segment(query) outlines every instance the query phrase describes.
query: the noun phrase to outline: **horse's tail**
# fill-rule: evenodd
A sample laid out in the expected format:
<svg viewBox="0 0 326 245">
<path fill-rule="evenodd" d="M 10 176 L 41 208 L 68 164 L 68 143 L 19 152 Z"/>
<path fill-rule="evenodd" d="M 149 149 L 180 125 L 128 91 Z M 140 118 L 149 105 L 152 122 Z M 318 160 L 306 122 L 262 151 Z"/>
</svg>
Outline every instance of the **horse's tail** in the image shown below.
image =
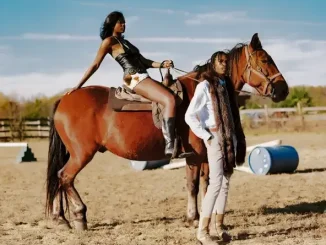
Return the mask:
<svg viewBox="0 0 326 245">
<path fill-rule="evenodd" d="M 53 205 L 54 200 L 57 194 L 61 195 L 64 194 L 66 204 L 66 208 L 69 209 L 66 191 L 61 187 L 59 182 L 58 171 L 64 167 L 68 160 L 70 155 L 66 150 L 66 148 L 59 135 L 54 125 L 54 121 L 53 117 L 60 102 L 60 99 L 55 102 L 53 112 L 50 121 L 49 145 L 48 156 L 47 180 L 46 203 L 46 214 L 48 215 L 52 213 Z"/>
</svg>

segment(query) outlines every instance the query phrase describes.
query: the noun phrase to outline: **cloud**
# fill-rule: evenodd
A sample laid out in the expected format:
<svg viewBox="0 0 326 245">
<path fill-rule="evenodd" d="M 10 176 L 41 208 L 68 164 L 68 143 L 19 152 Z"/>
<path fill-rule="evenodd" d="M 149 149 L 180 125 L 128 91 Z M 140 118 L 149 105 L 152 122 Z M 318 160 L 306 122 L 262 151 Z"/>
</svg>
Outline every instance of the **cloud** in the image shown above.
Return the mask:
<svg viewBox="0 0 326 245">
<path fill-rule="evenodd" d="M 130 38 L 130 40 L 138 41 L 140 42 L 159 43 L 208 43 L 214 44 L 219 43 L 235 43 L 239 41 L 239 39 L 235 38 L 205 38 L 185 37 L 145 37 L 143 38 Z"/>
<path fill-rule="evenodd" d="M 50 73 L 29 73 L 13 76 L 0 76 L 1 91 L 6 94 L 18 94 L 26 98 L 33 96 L 37 94 L 43 94 L 47 96 L 52 96 L 59 92 L 72 87 L 76 86 L 79 82 L 85 71 L 86 70 L 75 71 L 49 74 Z M 117 86 L 121 85 L 122 77 L 122 71 L 114 70 L 106 71 L 103 69 L 95 73 L 84 86 L 94 85 L 111 86 Z"/>
<path fill-rule="evenodd" d="M 183 10 L 174 10 L 170 9 L 156 8 L 145 8 L 141 9 L 141 10 L 153 12 L 164 14 L 172 15 L 173 14 L 178 14 L 188 16 L 190 15 L 190 12 Z"/>
<path fill-rule="evenodd" d="M 208 58 L 206 60 L 202 59 L 200 60 L 196 60 L 192 62 L 192 66 L 201 65 L 202 65 L 207 62 Z"/>
<path fill-rule="evenodd" d="M 183 10 L 179 10 L 159 8 L 138 8 L 131 6 L 124 5 L 111 3 L 97 2 L 78 1 L 74 1 L 76 2 L 80 4 L 80 5 L 94 7 L 117 7 L 125 9 L 131 9 L 139 11 L 146 11 L 158 13 L 171 15 L 174 14 L 178 14 L 187 16 L 190 15 L 190 12 Z"/>
<path fill-rule="evenodd" d="M 138 16 L 130 16 L 128 17 L 127 15 L 126 20 L 127 24 L 132 24 L 140 20 L 140 17 Z"/>
<path fill-rule="evenodd" d="M 10 46 L 0 45 L 0 55 L 2 53 L 6 53 L 11 49 Z"/>
<path fill-rule="evenodd" d="M 10 46 L 0 46 L 0 75 L 1 77 L 1 73 L 7 73 L 11 71 L 16 71 L 20 69 L 22 67 L 27 68 L 25 67 L 35 65 L 43 61 L 41 58 L 33 56 L 23 56 L 20 54 L 16 54 L 13 52 L 13 48 Z M 1 86 L 2 82 L 0 79 L 0 84 Z"/>
<path fill-rule="evenodd" d="M 217 12 L 205 13 L 197 14 L 193 15 L 191 19 L 189 19 L 185 20 L 185 23 L 191 25 L 210 24 L 212 23 L 223 22 L 227 21 L 228 22 L 238 21 L 247 19 L 247 15 L 246 12 L 240 11 L 234 11 L 230 12 Z"/>
<path fill-rule="evenodd" d="M 253 18 L 245 11 L 240 11 L 220 12 L 212 12 L 196 14 L 192 15 L 191 19 L 186 19 L 185 22 L 188 25 L 200 25 L 228 23 L 228 24 L 241 23 L 264 23 L 285 24 L 303 25 L 316 26 L 320 26 L 325 25 L 325 23 L 321 23 L 305 21 L 291 20 L 269 19 L 257 19 Z"/>
<path fill-rule="evenodd" d="M 100 2 L 95 2 L 79 1 L 73 1 L 81 5 L 85 6 L 100 7 L 110 7 L 117 6 L 117 4 L 108 3 Z"/>
<path fill-rule="evenodd" d="M 167 52 L 148 52 L 144 51 L 146 52 L 141 52 L 144 57 L 161 57 L 172 56 L 172 54 L 175 58 L 176 54 L 174 54 Z"/>
<path fill-rule="evenodd" d="M 78 35 L 64 34 L 57 34 L 35 33 L 24 33 L 24 34 L 17 36 L 0 36 L 0 40 L 20 40 L 49 41 L 76 41 L 74 40 L 83 41 L 90 41 L 99 40 L 99 37 L 95 36 Z"/>
<path fill-rule="evenodd" d="M 326 61 L 324 57 L 326 56 L 326 41 L 320 41 L 306 40 L 303 42 L 302 40 L 294 41 L 283 40 L 282 42 L 273 44 L 265 45 L 264 49 L 265 48 L 273 58 L 276 63 L 290 85 L 310 85 L 314 86 L 319 85 L 326 85 Z"/>
</svg>

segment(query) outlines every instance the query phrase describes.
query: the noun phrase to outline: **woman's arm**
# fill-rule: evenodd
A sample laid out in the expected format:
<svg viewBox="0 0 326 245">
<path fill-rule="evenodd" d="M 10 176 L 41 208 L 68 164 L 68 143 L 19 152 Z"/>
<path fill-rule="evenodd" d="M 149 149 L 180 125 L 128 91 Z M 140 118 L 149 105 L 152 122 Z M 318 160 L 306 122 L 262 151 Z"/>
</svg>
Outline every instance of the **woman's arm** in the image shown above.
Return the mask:
<svg viewBox="0 0 326 245">
<path fill-rule="evenodd" d="M 196 136 L 206 141 L 208 141 L 211 137 L 212 136 L 207 130 L 203 128 L 201 123 L 197 117 L 198 117 L 198 113 L 202 110 L 207 102 L 207 96 L 206 92 L 207 88 L 204 82 L 202 82 L 197 85 L 193 98 L 191 100 L 187 110 L 185 114 L 185 121 Z"/>
<path fill-rule="evenodd" d="M 79 83 L 76 87 L 76 89 L 77 89 L 83 86 L 84 83 L 97 71 L 101 64 L 104 58 L 108 52 L 112 45 L 111 38 L 106 38 L 101 44 L 99 48 L 96 56 L 94 60 L 87 70 Z"/>
<path fill-rule="evenodd" d="M 147 67 L 152 68 L 160 68 L 161 64 L 161 63 L 153 61 L 144 57 L 140 54 L 140 58 L 142 63 L 146 65 Z M 168 68 L 172 66 L 172 61 L 170 60 L 166 60 L 163 64 L 163 68 Z"/>
</svg>

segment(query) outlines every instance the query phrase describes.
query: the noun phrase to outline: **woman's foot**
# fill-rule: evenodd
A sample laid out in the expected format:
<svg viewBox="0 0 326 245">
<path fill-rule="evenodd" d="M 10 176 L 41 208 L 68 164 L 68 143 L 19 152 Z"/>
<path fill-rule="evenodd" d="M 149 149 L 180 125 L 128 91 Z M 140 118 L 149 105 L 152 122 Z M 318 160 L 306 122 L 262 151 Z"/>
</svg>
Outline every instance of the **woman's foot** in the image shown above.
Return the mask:
<svg viewBox="0 0 326 245">
<path fill-rule="evenodd" d="M 209 231 L 211 236 L 215 236 L 225 242 L 229 242 L 231 239 L 232 238 L 227 232 L 224 225 L 223 224 L 224 214 L 212 214 L 211 219 Z"/>
<path fill-rule="evenodd" d="M 197 236 L 196 236 L 198 241 L 203 245 L 217 245 L 218 243 L 212 239 L 213 238 L 209 235 L 209 231 L 208 229 L 210 221 L 210 217 L 202 217 L 201 215 L 199 222 L 199 224 L 197 232 Z"/>
</svg>

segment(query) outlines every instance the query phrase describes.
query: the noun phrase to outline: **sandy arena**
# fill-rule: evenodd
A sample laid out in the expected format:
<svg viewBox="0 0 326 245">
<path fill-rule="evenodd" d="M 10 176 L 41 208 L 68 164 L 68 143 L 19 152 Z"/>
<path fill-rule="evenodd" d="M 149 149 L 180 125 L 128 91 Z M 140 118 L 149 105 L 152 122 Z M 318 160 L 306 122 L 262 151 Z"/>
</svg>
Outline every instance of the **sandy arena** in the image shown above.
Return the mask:
<svg viewBox="0 0 326 245">
<path fill-rule="evenodd" d="M 13 245 L 24 244 L 34 245 L 41 244 L 52 245 L 56 244 L 75 245 L 111 244 L 128 245 L 149 245 L 196 244 L 195 236 L 196 228 L 186 226 L 185 218 L 187 199 L 185 169 L 169 170 L 156 170 L 137 172 L 129 166 L 129 161 L 117 157 L 109 153 L 97 154 L 93 160 L 77 177 L 75 185 L 88 209 L 87 215 L 89 230 L 85 232 L 70 230 L 61 231 L 53 228 L 45 221 L 44 213 L 45 193 L 45 176 L 47 160 L 47 141 L 43 141 L 31 141 L 30 145 L 38 160 L 34 163 L 12 164 L 8 158 L 7 151 L 1 148 L 0 193 L 0 243 Z M 282 138 L 284 144 L 293 145 L 299 153 L 300 163 L 296 173 L 267 176 L 258 176 L 236 171 L 232 178 L 225 223 L 233 237 L 232 244 L 326 244 L 326 176 L 325 152 L 326 134 L 310 133 L 289 133 L 285 135 L 279 134 L 259 136 L 247 135 L 248 145 Z"/>
</svg>

